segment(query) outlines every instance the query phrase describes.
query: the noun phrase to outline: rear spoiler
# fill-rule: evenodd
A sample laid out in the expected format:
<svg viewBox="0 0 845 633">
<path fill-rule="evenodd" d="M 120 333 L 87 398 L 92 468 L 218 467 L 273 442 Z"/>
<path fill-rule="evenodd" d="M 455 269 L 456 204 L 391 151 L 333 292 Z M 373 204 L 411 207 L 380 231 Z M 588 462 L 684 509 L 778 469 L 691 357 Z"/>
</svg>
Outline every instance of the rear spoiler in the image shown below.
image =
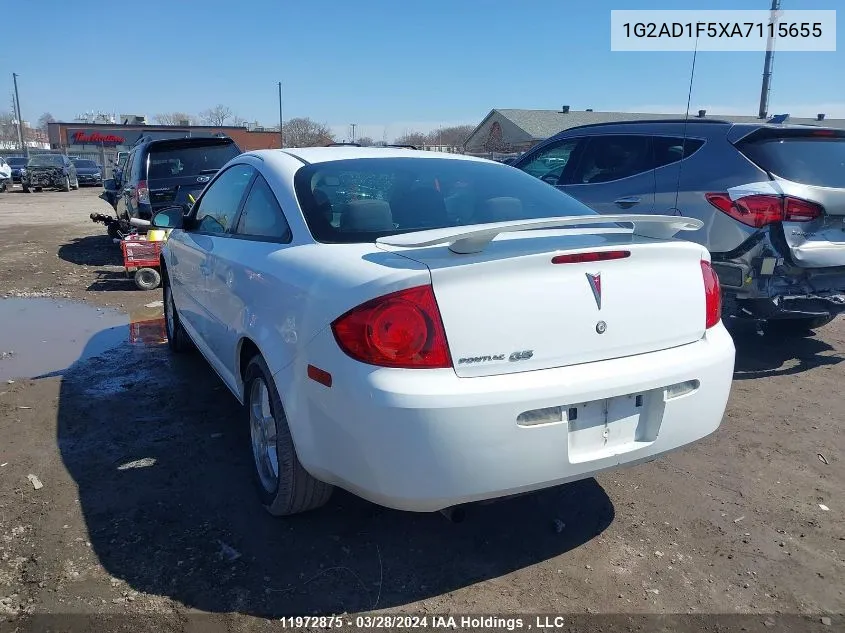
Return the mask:
<svg viewBox="0 0 845 633">
<path fill-rule="evenodd" d="M 381 237 L 376 240 L 377 244 L 402 247 L 422 247 L 448 243 L 450 251 L 460 254 L 468 254 L 482 252 L 493 239 L 501 233 L 518 232 L 537 229 L 550 229 L 597 224 L 609 224 L 630 223 L 634 225 L 633 234 L 644 237 L 662 239 L 669 239 L 681 230 L 698 230 L 703 226 L 703 222 L 697 219 L 679 216 L 629 214 L 613 214 L 590 216 L 566 216 L 529 220 L 520 220 L 418 231 L 397 235 Z"/>
</svg>

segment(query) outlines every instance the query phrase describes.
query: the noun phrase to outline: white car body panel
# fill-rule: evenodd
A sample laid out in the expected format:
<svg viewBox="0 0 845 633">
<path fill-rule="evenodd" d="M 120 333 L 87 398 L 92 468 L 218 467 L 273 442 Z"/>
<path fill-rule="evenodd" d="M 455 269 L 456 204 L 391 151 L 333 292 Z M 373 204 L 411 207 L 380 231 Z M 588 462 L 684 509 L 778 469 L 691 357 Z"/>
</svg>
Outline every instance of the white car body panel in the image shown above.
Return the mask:
<svg viewBox="0 0 845 633">
<path fill-rule="evenodd" d="M 409 248 L 379 244 L 321 244 L 312 239 L 293 191 L 293 174 L 307 161 L 390 156 L 479 160 L 447 154 L 390 149 L 310 148 L 251 152 L 230 161 L 251 163 L 266 179 L 290 223 L 294 239 L 287 244 L 173 231 L 163 252 L 175 303 L 189 336 L 236 397 L 243 402 L 241 347 L 248 340 L 260 350 L 276 381 L 300 462 L 314 476 L 380 504 L 405 510 L 424 511 L 541 488 L 590 476 L 606 468 L 647 460 L 708 435 L 718 427 L 729 396 L 735 347 L 721 323 L 705 331 L 703 283 L 699 261 L 710 257 L 701 246 L 687 242 L 655 240 L 611 230 L 558 229 L 498 235 L 480 254 L 455 255 L 445 245 Z M 329 326 L 334 319 L 363 302 L 402 289 L 431 283 L 443 317 L 454 369 L 399 369 L 375 367 L 350 358 L 339 347 Z M 631 250 L 628 260 L 551 265 L 551 254 L 607 249 Z M 584 407 L 580 418 L 527 427 L 517 424 L 518 415 L 534 409 Z M 458 366 L 458 357 L 534 349 L 532 359 Z M 664 403 L 664 390 L 670 384 L 698 380 L 697 390 Z M 599 311 L 586 278 L 586 273 L 603 273 L 603 303 Z M 330 388 L 306 377 L 309 363 L 333 374 Z M 607 333 L 597 334 L 597 321 L 607 321 Z M 637 395 L 644 397 L 641 406 L 632 408 Z"/>
</svg>

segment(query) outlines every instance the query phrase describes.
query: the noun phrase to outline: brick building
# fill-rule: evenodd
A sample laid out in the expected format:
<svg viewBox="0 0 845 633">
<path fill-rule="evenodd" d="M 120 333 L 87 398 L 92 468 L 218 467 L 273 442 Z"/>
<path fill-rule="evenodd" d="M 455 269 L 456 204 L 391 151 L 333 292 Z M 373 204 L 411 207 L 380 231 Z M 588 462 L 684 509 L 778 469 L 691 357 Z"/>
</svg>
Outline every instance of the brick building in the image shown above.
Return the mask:
<svg viewBox="0 0 845 633">
<path fill-rule="evenodd" d="M 278 132 L 268 131 L 252 131 L 245 127 L 221 126 L 170 126 L 139 124 L 114 124 L 79 122 L 55 122 L 48 125 L 49 148 L 78 154 L 96 152 L 105 149 L 111 152 L 127 150 L 143 135 L 148 135 L 154 138 L 179 138 L 187 136 L 211 136 L 222 134 L 232 138 L 243 151 L 280 148 L 280 136 Z"/>
</svg>

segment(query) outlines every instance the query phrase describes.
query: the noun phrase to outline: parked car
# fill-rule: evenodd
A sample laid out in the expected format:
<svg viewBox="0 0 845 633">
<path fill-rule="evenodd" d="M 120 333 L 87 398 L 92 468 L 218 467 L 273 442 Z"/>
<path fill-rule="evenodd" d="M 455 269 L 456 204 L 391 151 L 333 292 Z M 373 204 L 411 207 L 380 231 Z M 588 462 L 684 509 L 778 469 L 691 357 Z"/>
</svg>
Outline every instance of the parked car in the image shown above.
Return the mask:
<svg viewBox="0 0 845 633">
<path fill-rule="evenodd" d="M 571 128 L 536 146 L 513 165 L 553 185 L 603 214 L 629 210 L 640 213 L 681 214 L 703 220 L 703 228 L 684 236 L 709 248 L 723 291 L 725 317 L 761 319 L 768 330 L 797 335 L 827 324 L 845 309 L 845 169 L 845 131 L 812 126 L 778 125 L 762 123 L 741 124 L 719 121 L 680 120 L 608 123 Z"/>
<path fill-rule="evenodd" d="M 20 183 L 22 179 L 22 175 L 25 171 L 25 169 L 28 159 L 23 156 L 10 156 L 6 158 L 6 162 L 10 165 L 12 181 L 16 183 Z"/>
<path fill-rule="evenodd" d="M 622 215 L 604 218 L 582 204 L 518 170 L 487 160 L 401 149 L 326 147 L 248 152 L 230 160 L 212 180 L 186 216 L 178 206 L 158 211 L 151 224 L 172 230 L 161 256 L 166 333 L 171 350 L 182 351 L 194 344 L 245 407 L 258 494 L 270 513 L 284 516 L 325 504 L 335 484 L 378 504 L 410 511 L 432 511 L 574 481 L 613 467 L 645 461 L 706 436 L 719 426 L 731 387 L 735 346 L 720 320 L 720 290 L 705 248 L 693 242 L 667 239 L 679 230 L 698 227 L 700 222 L 681 217 Z M 317 184 L 329 179 L 364 182 L 378 196 L 329 202 Z"/>
<path fill-rule="evenodd" d="M 5 192 L 12 183 L 12 168 L 1 155 L 0 158 L 0 192 Z"/>
<path fill-rule="evenodd" d="M 40 191 L 44 188 L 57 188 L 66 191 L 80 188 L 75 166 L 67 156 L 60 154 L 46 153 L 32 155 L 27 162 L 26 170 L 22 178 L 22 187 L 24 192 L 28 193 L 33 190 Z"/>
<path fill-rule="evenodd" d="M 103 182 L 102 171 L 102 167 L 93 160 L 85 159 L 73 159 L 72 161 L 77 170 L 77 174 L 80 185 L 98 185 L 102 186 Z"/>
<path fill-rule="evenodd" d="M 131 150 L 124 168 L 121 181 L 122 189 L 117 192 L 116 209 L 118 218 L 127 222 L 134 218 L 149 220 L 155 210 L 176 204 L 189 206 L 189 196 L 196 198 L 208 182 L 227 161 L 242 152 L 232 139 L 227 137 L 194 137 L 190 138 L 155 140 L 142 140 Z"/>
</svg>

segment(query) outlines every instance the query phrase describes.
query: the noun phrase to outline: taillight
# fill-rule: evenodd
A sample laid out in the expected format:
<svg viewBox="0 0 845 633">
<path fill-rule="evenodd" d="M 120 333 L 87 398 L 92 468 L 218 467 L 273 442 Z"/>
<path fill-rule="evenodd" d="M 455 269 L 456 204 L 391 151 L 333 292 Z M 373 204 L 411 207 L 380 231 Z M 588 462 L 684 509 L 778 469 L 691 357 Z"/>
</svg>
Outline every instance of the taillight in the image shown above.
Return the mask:
<svg viewBox="0 0 845 633">
<path fill-rule="evenodd" d="M 150 199 L 148 186 L 146 180 L 140 180 L 134 192 L 134 198 L 136 204 L 150 204 Z"/>
<path fill-rule="evenodd" d="M 347 355 L 362 362 L 379 366 L 401 368 L 447 368 L 453 366 L 439 309 L 431 286 L 427 285 L 395 292 L 369 301 L 347 312 L 332 323 L 332 330 L 338 344 Z"/>
<path fill-rule="evenodd" d="M 701 260 L 701 268 L 703 277 L 706 303 L 706 320 L 705 327 L 708 329 L 716 325 L 719 321 L 721 317 L 721 293 L 719 281 L 709 261 Z"/>
<path fill-rule="evenodd" d="M 630 256 L 630 251 L 624 251 L 620 250 L 616 251 L 605 251 L 585 252 L 554 256 L 551 263 L 556 264 L 580 263 L 589 262 L 606 261 L 626 258 Z"/>
<path fill-rule="evenodd" d="M 746 196 L 732 201 L 728 193 L 706 193 L 705 197 L 710 204 L 731 217 L 749 226 L 760 228 L 772 223 L 781 221 L 804 222 L 813 220 L 821 216 L 824 208 L 816 204 L 796 197 L 758 194 Z"/>
</svg>

